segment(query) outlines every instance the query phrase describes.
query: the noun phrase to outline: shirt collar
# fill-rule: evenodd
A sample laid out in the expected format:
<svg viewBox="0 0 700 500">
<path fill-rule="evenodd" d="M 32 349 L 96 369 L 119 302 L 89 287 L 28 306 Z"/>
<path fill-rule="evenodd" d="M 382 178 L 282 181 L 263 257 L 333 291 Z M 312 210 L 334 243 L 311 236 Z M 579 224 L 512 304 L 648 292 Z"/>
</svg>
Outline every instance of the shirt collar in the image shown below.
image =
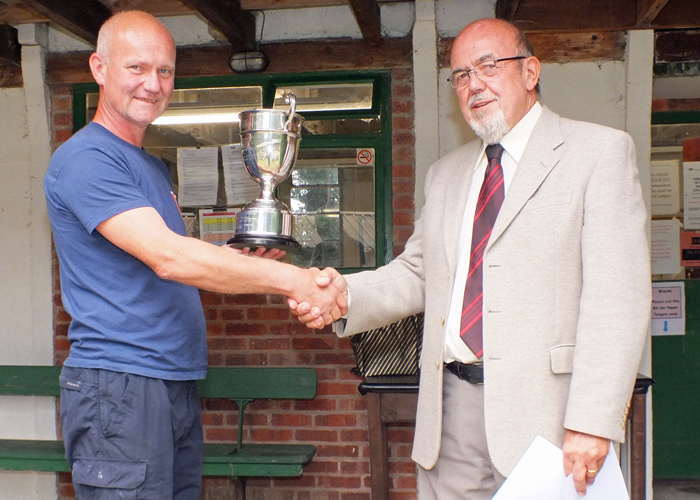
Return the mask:
<svg viewBox="0 0 700 500">
<path fill-rule="evenodd" d="M 502 139 L 500 142 L 506 152 L 514 159 L 516 163 L 519 163 L 526 147 L 532 132 L 542 112 L 542 107 L 540 103 L 536 101 L 532 108 L 528 112 Z M 484 154 L 486 144 L 482 144 L 481 152 L 479 158 Z"/>
</svg>

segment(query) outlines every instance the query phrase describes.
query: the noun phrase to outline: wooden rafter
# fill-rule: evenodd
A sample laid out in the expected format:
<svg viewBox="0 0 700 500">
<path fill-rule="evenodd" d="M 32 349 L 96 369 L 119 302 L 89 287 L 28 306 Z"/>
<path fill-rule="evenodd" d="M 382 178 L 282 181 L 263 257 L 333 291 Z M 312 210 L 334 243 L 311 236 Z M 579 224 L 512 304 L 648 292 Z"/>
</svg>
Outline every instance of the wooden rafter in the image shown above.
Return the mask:
<svg viewBox="0 0 700 500">
<path fill-rule="evenodd" d="M 647 26 L 653 23 L 657 16 L 666 5 L 668 4 L 669 0 L 638 0 L 637 11 L 637 26 Z"/>
<path fill-rule="evenodd" d="M 367 42 L 375 45 L 381 43 L 381 28 L 380 9 L 377 0 L 349 0 L 350 5 L 357 22 L 364 38 Z"/>
<path fill-rule="evenodd" d="M 496 18 L 505 20 L 511 22 L 513 22 L 515 19 L 520 0 L 497 0 L 495 12 Z"/>
<path fill-rule="evenodd" d="M 255 16 L 249 11 L 244 11 L 241 7 L 239 0 L 183 0 L 184 4 L 199 12 L 209 23 L 226 37 L 236 51 L 252 50 L 255 46 Z"/>
<path fill-rule="evenodd" d="M 97 0 L 20 0 L 24 4 L 44 16 L 50 21 L 63 28 L 92 45 L 96 45 L 98 33 L 101 26 L 111 15 L 110 9 Z"/>
</svg>

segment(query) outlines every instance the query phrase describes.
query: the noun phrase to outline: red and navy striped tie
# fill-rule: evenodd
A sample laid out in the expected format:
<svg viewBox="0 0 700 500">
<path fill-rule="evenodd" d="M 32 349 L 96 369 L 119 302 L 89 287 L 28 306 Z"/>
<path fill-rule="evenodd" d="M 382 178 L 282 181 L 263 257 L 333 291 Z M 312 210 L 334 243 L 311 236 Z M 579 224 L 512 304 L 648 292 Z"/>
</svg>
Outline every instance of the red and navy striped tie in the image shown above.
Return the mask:
<svg viewBox="0 0 700 500">
<path fill-rule="evenodd" d="M 483 327 L 482 323 L 483 309 L 483 255 L 505 195 L 503 174 L 501 166 L 501 157 L 504 150 L 500 144 L 493 144 L 486 147 L 488 163 L 476 206 L 473 226 L 470 261 L 464 296 L 460 332 L 460 337 L 477 357 L 483 357 Z"/>
</svg>

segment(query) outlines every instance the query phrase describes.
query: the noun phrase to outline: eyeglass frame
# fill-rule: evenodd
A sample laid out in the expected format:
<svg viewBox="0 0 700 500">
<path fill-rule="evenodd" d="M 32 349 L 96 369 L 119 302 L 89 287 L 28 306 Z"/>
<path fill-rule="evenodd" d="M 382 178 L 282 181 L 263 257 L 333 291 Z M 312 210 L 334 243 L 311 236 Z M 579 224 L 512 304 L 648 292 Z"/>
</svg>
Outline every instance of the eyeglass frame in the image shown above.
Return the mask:
<svg viewBox="0 0 700 500">
<path fill-rule="evenodd" d="M 472 74 L 476 76 L 483 81 L 476 70 L 477 66 L 490 62 L 496 64 L 500 62 L 514 60 L 522 60 L 528 58 L 532 56 L 526 56 L 522 55 L 520 56 L 516 56 L 504 58 L 496 59 L 488 59 L 483 61 L 476 65 L 470 70 L 458 69 L 453 71 L 448 79 L 448 81 L 453 88 L 457 89 L 467 85 L 471 78 Z M 462 72 L 466 72 L 468 77 L 465 84 L 460 86 L 455 86 L 452 79 L 454 75 Z M 502 69 L 501 68 L 497 66 L 498 69 Z"/>
</svg>

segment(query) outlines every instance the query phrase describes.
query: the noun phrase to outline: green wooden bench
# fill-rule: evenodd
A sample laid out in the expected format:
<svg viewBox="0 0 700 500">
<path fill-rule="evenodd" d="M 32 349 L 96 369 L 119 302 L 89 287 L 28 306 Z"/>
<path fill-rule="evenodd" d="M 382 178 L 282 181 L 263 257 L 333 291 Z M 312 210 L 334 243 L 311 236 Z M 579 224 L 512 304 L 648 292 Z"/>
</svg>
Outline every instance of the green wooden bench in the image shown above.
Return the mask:
<svg viewBox="0 0 700 500">
<path fill-rule="evenodd" d="M 226 398 L 235 402 L 239 409 L 238 434 L 236 443 L 204 443 L 203 475 L 208 476 L 230 476 L 236 481 L 237 498 L 245 499 L 245 485 L 247 477 L 295 477 L 301 475 L 304 466 L 310 463 L 316 451 L 315 446 L 302 444 L 265 444 L 243 443 L 243 420 L 245 407 L 254 400 L 267 399 L 312 399 L 316 396 L 317 374 L 314 368 L 231 367 L 227 368 L 209 368 L 207 378 L 198 383 L 201 398 Z M 23 470 L 57 472 L 70 472 L 62 441 L 48 440 L 22 440 L 0 439 L 0 470 Z M 0 395 L 60 396 L 60 389 L 58 381 L 61 366 L 0 366 Z"/>
</svg>

